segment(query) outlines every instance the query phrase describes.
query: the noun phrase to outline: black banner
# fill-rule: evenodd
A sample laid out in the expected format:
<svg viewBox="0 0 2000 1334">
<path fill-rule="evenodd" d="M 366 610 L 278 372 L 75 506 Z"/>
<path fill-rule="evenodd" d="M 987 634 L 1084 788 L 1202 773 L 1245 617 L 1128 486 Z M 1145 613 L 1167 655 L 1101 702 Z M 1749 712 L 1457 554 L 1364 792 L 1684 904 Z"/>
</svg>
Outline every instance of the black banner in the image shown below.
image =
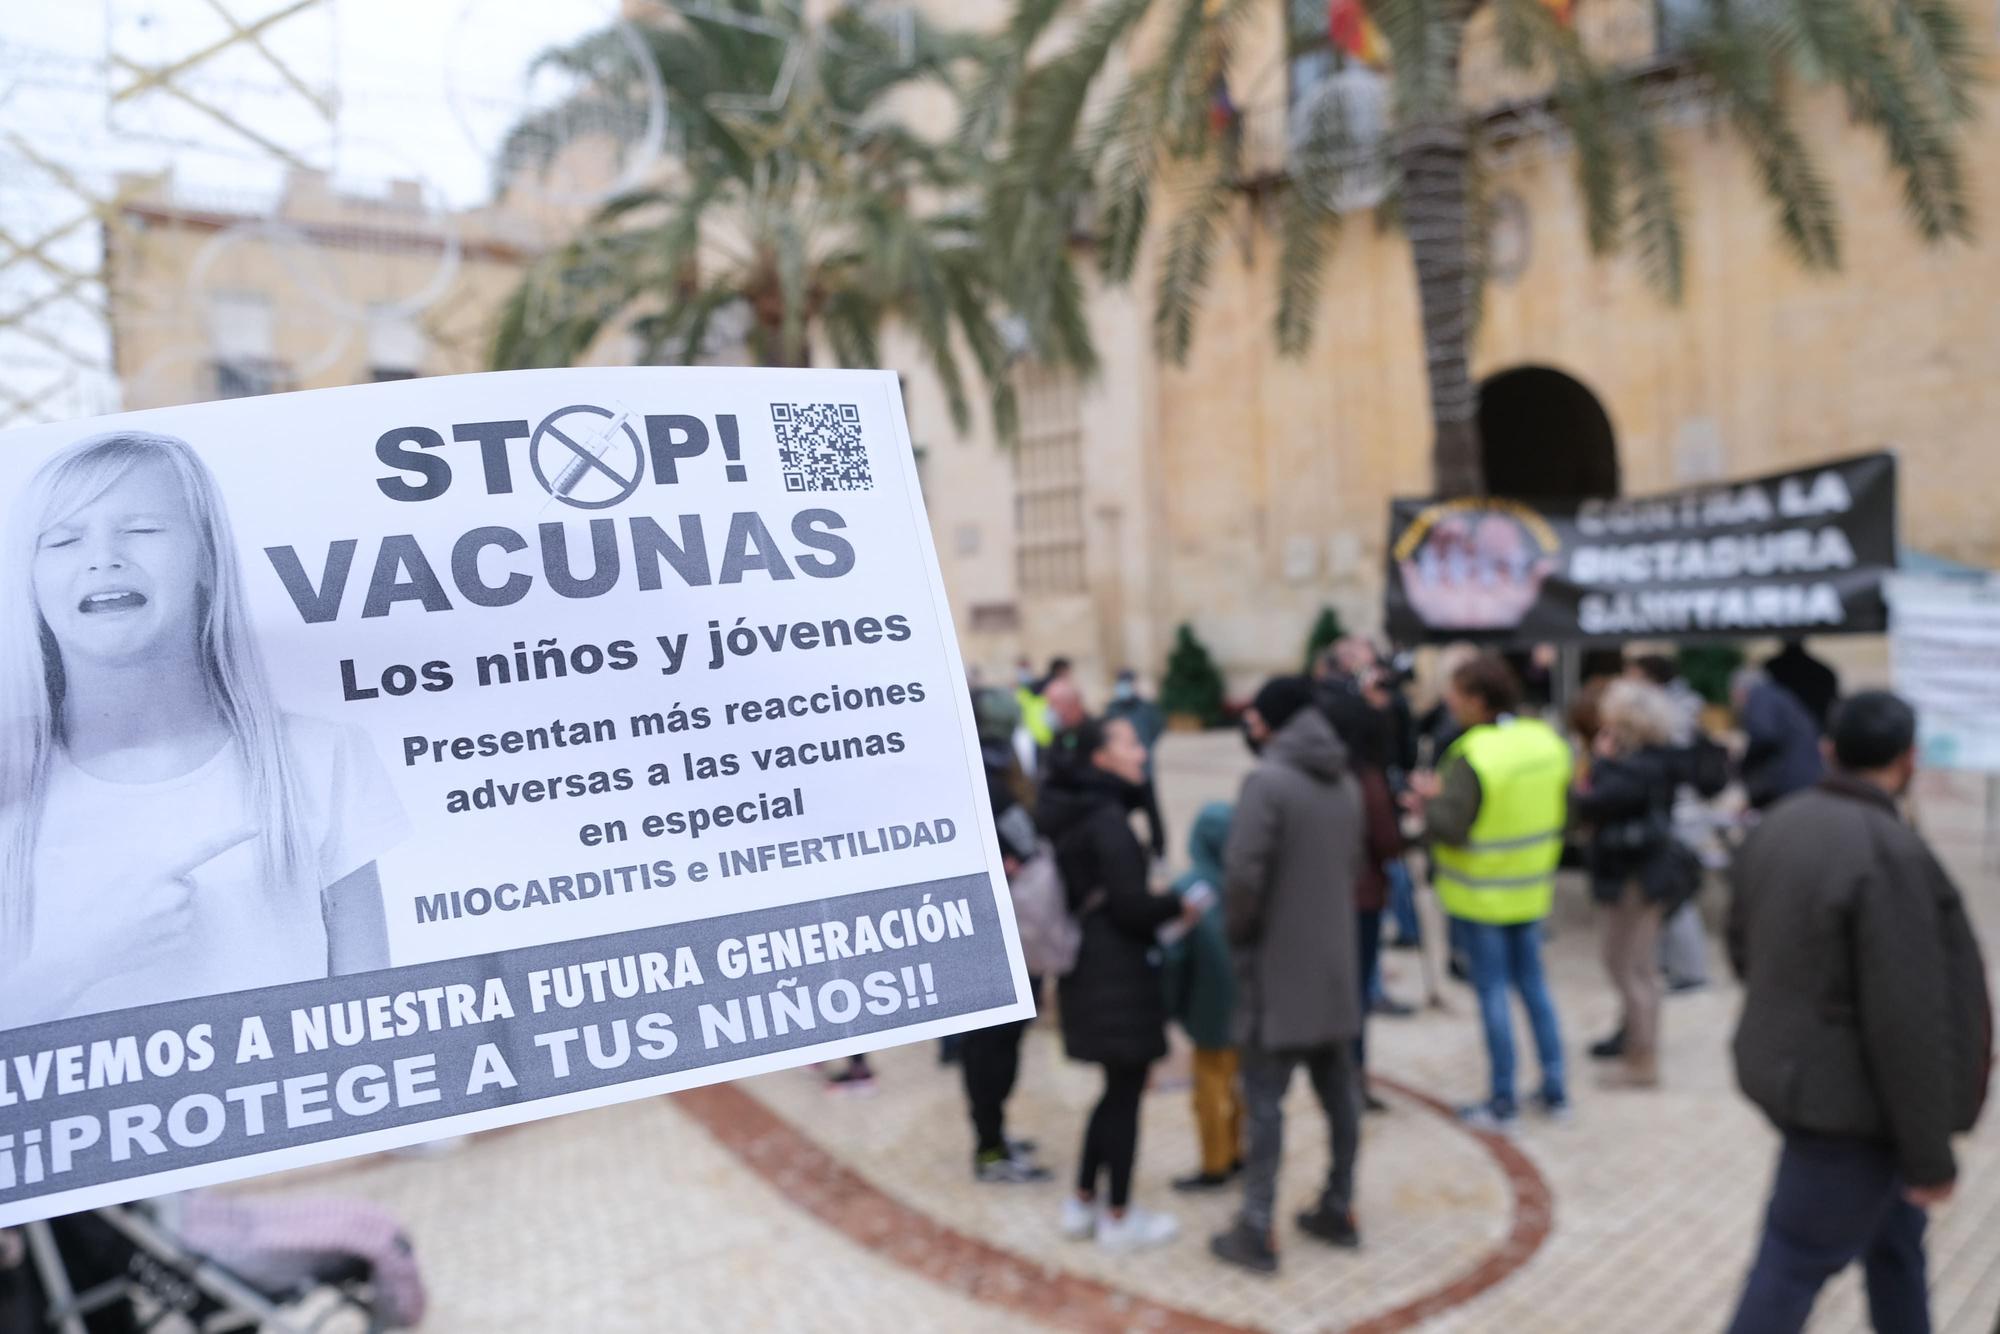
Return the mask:
<svg viewBox="0 0 2000 1334">
<path fill-rule="evenodd" d="M 1896 458 L 1879 453 L 1748 481 L 1713 485 L 1651 497 L 1538 502 L 1499 497 L 1392 501 L 1386 586 L 1387 632 L 1399 643 L 1465 639 L 1494 642 L 1540 643 L 1879 633 L 1888 627 L 1881 583 L 1896 563 Z"/>
</svg>

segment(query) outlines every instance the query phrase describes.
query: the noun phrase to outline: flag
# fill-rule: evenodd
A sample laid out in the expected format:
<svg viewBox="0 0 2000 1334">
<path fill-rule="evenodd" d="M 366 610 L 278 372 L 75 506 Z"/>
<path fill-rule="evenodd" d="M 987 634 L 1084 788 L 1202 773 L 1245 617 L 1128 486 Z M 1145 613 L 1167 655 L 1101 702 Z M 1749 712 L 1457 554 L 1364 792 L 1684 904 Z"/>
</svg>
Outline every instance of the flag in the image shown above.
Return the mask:
<svg viewBox="0 0 2000 1334">
<path fill-rule="evenodd" d="M 1231 94 L 1226 74 L 1218 73 L 1211 83 L 1208 109 L 1211 132 L 1219 136 L 1224 136 L 1236 131 L 1241 113 Z"/>
<path fill-rule="evenodd" d="M 1331 43 L 1346 54 L 1371 66 L 1381 66 L 1387 62 L 1388 48 L 1386 39 L 1367 11 L 1366 0 L 1329 0 L 1328 33 Z M 1560 22 L 1567 25 L 1572 21 L 1575 0 L 1541 0 Z"/>
<path fill-rule="evenodd" d="M 1350 56 L 1370 65 L 1382 65 L 1387 59 L 1387 45 L 1380 30 L 1368 14 L 1364 0 L 1329 0 L 1328 34 L 1333 45 Z"/>
</svg>

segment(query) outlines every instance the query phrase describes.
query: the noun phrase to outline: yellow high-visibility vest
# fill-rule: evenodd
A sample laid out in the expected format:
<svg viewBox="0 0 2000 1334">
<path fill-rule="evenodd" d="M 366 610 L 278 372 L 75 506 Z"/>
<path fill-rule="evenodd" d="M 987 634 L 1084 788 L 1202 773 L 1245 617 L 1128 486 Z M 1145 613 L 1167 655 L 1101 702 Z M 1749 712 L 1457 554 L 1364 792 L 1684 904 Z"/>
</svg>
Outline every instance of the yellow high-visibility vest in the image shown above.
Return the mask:
<svg viewBox="0 0 2000 1334">
<path fill-rule="evenodd" d="M 1019 706 L 1022 723 L 1038 747 L 1045 748 L 1052 742 L 1054 734 L 1047 702 L 1043 697 L 1027 687 L 1017 687 L 1016 699 Z"/>
<path fill-rule="evenodd" d="M 1542 920 L 1552 909 L 1554 877 L 1561 856 L 1573 762 L 1570 747 L 1552 727 L 1535 719 L 1510 719 L 1497 724 L 1474 727 L 1461 736 L 1447 752 L 1469 762 L 1480 783 L 1481 805 L 1464 845 L 1436 845 L 1434 878 L 1444 910 L 1454 917 L 1478 923 L 1505 925 Z"/>
</svg>

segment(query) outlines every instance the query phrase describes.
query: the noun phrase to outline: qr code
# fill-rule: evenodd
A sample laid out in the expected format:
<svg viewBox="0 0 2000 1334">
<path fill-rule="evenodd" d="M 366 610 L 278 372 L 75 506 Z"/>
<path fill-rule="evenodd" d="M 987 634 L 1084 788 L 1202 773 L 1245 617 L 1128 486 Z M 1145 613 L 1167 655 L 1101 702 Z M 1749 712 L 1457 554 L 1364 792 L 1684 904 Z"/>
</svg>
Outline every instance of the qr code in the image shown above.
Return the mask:
<svg viewBox="0 0 2000 1334">
<path fill-rule="evenodd" d="M 824 403 L 786 404 L 770 405 L 785 486 L 788 491 L 850 491 L 874 488 L 857 405 Z"/>
</svg>

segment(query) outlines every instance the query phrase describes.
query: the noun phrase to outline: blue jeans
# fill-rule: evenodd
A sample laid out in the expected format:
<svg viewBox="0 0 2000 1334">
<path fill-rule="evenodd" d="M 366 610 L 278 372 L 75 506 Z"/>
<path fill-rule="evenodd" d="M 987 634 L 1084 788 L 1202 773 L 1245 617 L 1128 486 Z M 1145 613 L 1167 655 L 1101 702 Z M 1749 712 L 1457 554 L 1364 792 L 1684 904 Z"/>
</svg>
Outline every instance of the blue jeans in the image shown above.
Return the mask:
<svg viewBox="0 0 2000 1334">
<path fill-rule="evenodd" d="M 1761 1243 L 1729 1334 L 1797 1334 L 1804 1326 L 1821 1287 L 1853 1261 L 1862 1261 L 1873 1327 L 1884 1334 L 1929 1334 L 1924 1245 L 1926 1213 L 1901 1197 L 1902 1184 L 1887 1146 L 1860 1140 L 1793 1133 L 1786 1136 L 1773 1187 Z"/>
<path fill-rule="evenodd" d="M 1382 911 L 1356 909 L 1356 921 L 1358 944 L 1359 986 L 1361 1009 L 1360 1030 L 1353 1042 L 1353 1052 L 1356 1064 L 1366 1069 L 1366 1029 L 1371 1008 L 1382 995 L 1380 976 L 1380 954 Z"/>
<path fill-rule="evenodd" d="M 1420 941 L 1421 933 L 1413 883 L 1407 866 L 1400 856 L 1389 860 L 1384 867 L 1389 887 L 1389 913 L 1399 941 L 1409 945 Z"/>
<path fill-rule="evenodd" d="M 1509 990 L 1518 991 L 1529 1016 L 1542 1074 L 1542 1097 L 1551 1105 L 1566 1102 L 1563 1055 L 1558 1021 L 1543 972 L 1540 948 L 1541 922 L 1504 925 L 1464 922 L 1459 925 L 1469 957 L 1473 985 L 1479 1001 L 1491 1068 L 1492 1108 L 1497 1115 L 1512 1115 L 1517 1109 L 1515 1094 L 1515 1052 Z"/>
</svg>

